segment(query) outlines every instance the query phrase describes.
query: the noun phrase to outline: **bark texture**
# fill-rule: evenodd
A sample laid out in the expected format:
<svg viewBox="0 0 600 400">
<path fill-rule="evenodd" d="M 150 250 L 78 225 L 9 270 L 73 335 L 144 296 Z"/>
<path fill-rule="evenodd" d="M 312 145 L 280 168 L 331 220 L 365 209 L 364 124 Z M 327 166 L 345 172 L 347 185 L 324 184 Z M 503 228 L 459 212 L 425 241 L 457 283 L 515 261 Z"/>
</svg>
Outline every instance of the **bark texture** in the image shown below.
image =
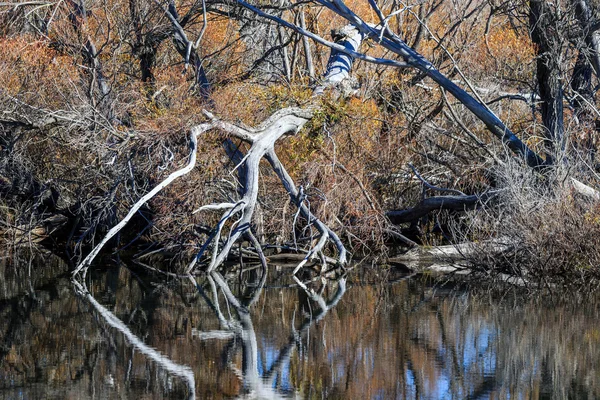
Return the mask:
<svg viewBox="0 0 600 400">
<path fill-rule="evenodd" d="M 545 143 L 549 156 L 548 163 L 555 157 L 556 151 L 560 151 L 564 145 L 563 97 L 563 90 L 561 74 L 562 52 L 562 39 L 559 35 L 557 27 L 558 19 L 552 6 L 545 0 L 530 0 L 530 23 L 532 40 L 536 47 L 537 56 L 536 63 L 536 75 L 541 101 L 541 113 L 544 130 Z"/>
</svg>

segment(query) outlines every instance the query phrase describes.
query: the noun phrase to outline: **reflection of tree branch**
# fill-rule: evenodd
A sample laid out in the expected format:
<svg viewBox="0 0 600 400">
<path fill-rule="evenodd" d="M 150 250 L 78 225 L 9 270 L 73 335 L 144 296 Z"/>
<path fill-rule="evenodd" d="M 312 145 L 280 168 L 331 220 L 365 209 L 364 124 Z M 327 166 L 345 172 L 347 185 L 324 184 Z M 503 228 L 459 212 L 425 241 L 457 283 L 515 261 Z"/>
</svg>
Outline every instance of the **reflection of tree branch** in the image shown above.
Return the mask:
<svg viewBox="0 0 600 400">
<path fill-rule="evenodd" d="M 211 288 L 213 300 L 210 299 L 204 290 L 201 285 L 199 285 L 192 275 L 189 275 L 189 279 L 196 288 L 201 296 L 203 297 L 210 309 L 212 309 L 216 316 L 219 321 L 221 328 L 228 330 L 234 330 L 234 325 L 229 321 L 225 318 L 221 311 L 219 306 L 217 289 L 214 282 L 213 278 L 209 275 L 207 279 Z"/>
<path fill-rule="evenodd" d="M 76 280 L 72 280 L 77 294 L 78 294 L 93 307 L 104 320 L 108 324 L 121 333 L 128 340 L 131 345 L 166 371 L 183 379 L 187 385 L 189 390 L 189 399 L 195 399 L 195 380 L 193 372 L 190 367 L 178 364 L 168 358 L 155 349 L 145 344 L 119 319 L 111 312 L 99 303 L 96 300 L 89 292 L 84 284 Z"/>
<path fill-rule="evenodd" d="M 450 341 L 447 335 L 446 330 L 446 326 L 444 316 L 440 309 L 439 305 L 436 311 L 437 318 L 439 325 L 440 332 L 442 343 L 442 347 L 450 350 L 450 353 L 452 361 L 453 375 L 457 377 L 457 379 L 462 386 L 463 377 L 462 370 L 459 363 L 455 345 L 454 341 Z"/>
<path fill-rule="evenodd" d="M 298 330 L 293 329 L 288 344 L 283 347 L 269 370 L 263 377 L 259 377 L 258 358 L 258 347 L 256 335 L 248 308 L 259 298 L 266 281 L 266 269 L 265 269 L 254 292 L 246 296 L 241 300 L 236 297 L 223 277 L 218 272 L 213 272 L 207 277 L 214 295 L 214 301 L 210 300 L 200 285 L 192 278 L 201 295 L 207 302 L 210 308 L 214 311 L 224 330 L 194 333 L 194 336 L 202 340 L 217 339 L 229 339 L 236 338 L 242 341 L 242 374 L 233 365 L 229 365 L 243 381 L 244 389 L 258 397 L 278 398 L 279 396 L 274 387 L 273 382 L 285 365 L 289 363 L 296 345 L 314 324 L 324 318 L 328 311 L 335 307 L 342 297 L 346 290 L 346 282 L 344 278 L 339 280 L 337 291 L 328 302 L 324 298 L 295 277 L 296 282 L 308 295 L 310 299 L 319 305 L 320 311 L 307 317 Z M 227 301 L 237 313 L 238 321 L 226 320 L 222 313 L 220 312 L 216 295 L 217 289 L 215 285 L 222 291 Z M 263 365 L 262 370 L 266 370 Z"/>
<path fill-rule="evenodd" d="M 302 289 L 306 292 L 309 297 L 319 305 L 321 311 L 315 314 L 309 315 L 298 330 L 294 330 L 290 336 L 288 344 L 280 351 L 278 356 L 271 368 L 267 373 L 265 378 L 271 380 L 277 376 L 276 372 L 280 371 L 283 366 L 287 364 L 291 357 L 293 349 L 296 348 L 295 344 L 306 334 L 312 325 L 322 320 L 329 311 L 336 306 L 343 296 L 346 290 L 346 278 L 341 278 L 338 282 L 338 288 L 332 299 L 328 302 L 321 296 L 317 294 L 314 290 L 310 289 L 295 276 L 294 279 Z"/>
<path fill-rule="evenodd" d="M 192 335 L 202 340 L 206 340 L 215 339 L 225 340 L 234 338 L 235 333 L 227 330 L 217 330 L 206 332 L 197 332 L 193 330 Z"/>
<path fill-rule="evenodd" d="M 220 274 L 216 272 L 212 272 L 210 276 L 219 287 L 224 294 L 227 300 L 234 308 L 238 314 L 239 322 L 239 328 L 232 332 L 241 339 L 243 352 L 242 355 L 242 366 L 244 386 L 247 391 L 255 391 L 259 396 L 265 393 L 272 392 L 272 388 L 268 387 L 261 382 L 258 370 L 258 346 L 255 332 L 248 308 L 239 301 L 234 295 L 226 282 Z M 256 289 L 260 292 L 262 289 L 262 285 Z M 265 280 L 261 279 L 263 285 Z"/>
<path fill-rule="evenodd" d="M 489 398 L 490 393 L 491 393 L 498 387 L 498 382 L 495 376 L 486 376 L 481 383 L 466 399 L 469 400 L 475 400 L 480 399 Z"/>
</svg>

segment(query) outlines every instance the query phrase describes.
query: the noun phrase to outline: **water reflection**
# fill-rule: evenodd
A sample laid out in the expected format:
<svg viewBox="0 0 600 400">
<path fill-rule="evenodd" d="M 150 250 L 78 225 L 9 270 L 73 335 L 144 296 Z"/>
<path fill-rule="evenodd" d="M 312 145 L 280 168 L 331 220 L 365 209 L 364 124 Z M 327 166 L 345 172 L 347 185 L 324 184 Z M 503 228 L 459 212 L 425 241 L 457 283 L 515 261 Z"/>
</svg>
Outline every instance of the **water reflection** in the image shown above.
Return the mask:
<svg viewBox="0 0 600 400">
<path fill-rule="evenodd" d="M 32 263 L 44 269 L 44 279 L 32 278 L 4 260 L 0 261 L 3 274 L 0 278 L 0 398 L 129 398 L 133 399 L 236 398 L 421 399 L 600 398 L 600 335 L 598 302 L 583 303 L 523 301 L 513 296 L 498 300 L 453 287 L 443 288 L 421 277 L 360 276 L 356 273 L 334 279 L 292 280 L 287 272 L 274 270 L 265 275 L 258 269 L 232 276 L 212 275 L 194 278 L 176 279 L 135 273 L 125 268 L 105 268 L 91 273 L 86 285 L 71 282 L 58 261 Z"/>
<path fill-rule="evenodd" d="M 228 367 L 233 370 L 243 383 L 243 389 L 239 397 L 244 398 L 278 399 L 292 394 L 288 380 L 289 374 L 291 357 L 297 346 L 301 346 L 311 326 L 321 320 L 341 299 L 346 289 L 346 280 L 344 276 L 333 283 L 337 288 L 332 297 L 329 301 L 294 277 L 295 282 L 318 307 L 317 311 L 308 313 L 297 330 L 292 323 L 288 342 L 276 351 L 271 346 L 266 346 L 264 354 L 260 354 L 257 338 L 250 311 L 250 307 L 258 300 L 266 280 L 266 272 L 262 274 L 259 284 L 249 290 L 240 298 L 236 297 L 223 277 L 215 271 L 207 277 L 212 293 L 212 301 L 205 293 L 201 285 L 197 284 L 197 288 L 215 314 L 219 321 L 221 330 L 201 332 L 195 331 L 193 335 L 201 340 L 217 340 L 222 339 L 229 340 L 224 353 L 224 357 L 228 362 Z M 229 306 L 235 310 L 236 317 L 226 318 L 220 310 L 217 288 L 222 292 Z M 230 360 L 234 359 L 238 348 L 241 348 L 242 362 L 241 372 Z M 322 291 L 331 283 L 325 281 Z M 268 367 L 263 361 L 268 360 Z"/>
<path fill-rule="evenodd" d="M 125 338 L 134 349 L 142 354 L 149 359 L 156 363 L 159 367 L 167 372 L 183 379 L 187 386 L 188 390 L 188 398 L 191 400 L 195 399 L 195 381 L 193 372 L 191 368 L 187 366 L 177 364 L 153 348 L 149 347 L 139 338 L 120 320 L 116 316 L 103 306 L 92 296 L 83 282 L 72 280 L 76 293 L 96 311 L 98 318 L 102 318 L 102 320 Z M 109 383 L 113 381 L 111 376 Z"/>
</svg>

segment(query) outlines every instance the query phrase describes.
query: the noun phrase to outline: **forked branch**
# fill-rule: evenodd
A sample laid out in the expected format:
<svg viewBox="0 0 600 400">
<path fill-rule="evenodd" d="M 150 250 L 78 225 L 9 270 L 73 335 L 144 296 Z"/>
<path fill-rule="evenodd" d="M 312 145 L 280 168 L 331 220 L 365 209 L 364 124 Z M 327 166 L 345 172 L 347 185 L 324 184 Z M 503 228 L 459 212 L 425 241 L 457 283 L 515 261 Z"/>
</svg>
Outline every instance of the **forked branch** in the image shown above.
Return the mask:
<svg viewBox="0 0 600 400">
<path fill-rule="evenodd" d="M 295 269 L 294 273 L 298 272 L 307 262 L 317 256 L 321 256 L 328 242 L 332 242 L 338 251 L 338 263 L 344 265 L 347 261 L 347 252 L 337 235 L 321 221 L 313 215 L 307 207 L 300 201 L 297 188 L 275 153 L 274 148 L 276 141 L 286 134 L 296 134 L 312 117 L 314 110 L 310 108 L 296 108 L 292 107 L 277 111 L 248 136 L 251 146 L 243 161 L 245 174 L 243 186 L 245 190 L 242 197 L 235 206 L 231 208 L 231 203 L 215 204 L 201 208 L 207 210 L 227 209 L 219 222 L 196 256 L 187 268 L 187 273 L 192 272 L 199 260 L 203 258 L 208 248 L 212 244 L 212 255 L 206 271 L 212 272 L 226 260 L 234 244 L 246 235 L 252 235 L 251 228 L 254 211 L 258 202 L 259 182 L 259 163 L 263 157 L 267 159 L 293 201 L 297 206 L 309 225 L 314 225 L 320 233 L 320 237 L 316 245 L 310 248 L 304 258 Z M 230 124 L 221 122 L 218 127 L 230 134 L 235 134 L 241 128 Z M 223 234 L 223 228 L 234 216 L 238 216 L 226 235 Z M 245 140 L 241 135 L 237 135 L 240 139 Z"/>
</svg>

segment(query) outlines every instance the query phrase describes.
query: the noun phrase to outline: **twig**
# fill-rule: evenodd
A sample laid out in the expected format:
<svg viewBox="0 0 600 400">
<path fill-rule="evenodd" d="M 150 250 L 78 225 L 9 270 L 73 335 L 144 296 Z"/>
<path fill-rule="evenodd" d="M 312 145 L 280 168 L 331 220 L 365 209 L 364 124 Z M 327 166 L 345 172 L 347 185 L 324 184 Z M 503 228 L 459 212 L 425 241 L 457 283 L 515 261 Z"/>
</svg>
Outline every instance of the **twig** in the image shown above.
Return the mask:
<svg viewBox="0 0 600 400">
<path fill-rule="evenodd" d="M 462 196 L 466 196 L 466 194 L 460 191 L 455 189 L 445 188 L 438 187 L 431 184 L 421 176 L 414 166 L 410 162 L 408 165 L 412 170 L 416 176 L 424 185 L 425 186 L 430 189 L 443 192 L 454 193 Z"/>
</svg>

